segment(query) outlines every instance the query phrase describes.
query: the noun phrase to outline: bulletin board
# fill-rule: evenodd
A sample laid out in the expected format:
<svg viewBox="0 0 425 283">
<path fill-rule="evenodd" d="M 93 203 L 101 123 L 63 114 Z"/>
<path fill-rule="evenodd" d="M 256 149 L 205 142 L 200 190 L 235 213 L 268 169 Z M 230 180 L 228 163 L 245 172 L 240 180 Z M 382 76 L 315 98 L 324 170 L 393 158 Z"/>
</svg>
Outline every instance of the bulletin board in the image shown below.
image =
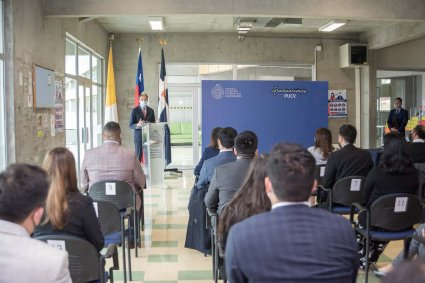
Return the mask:
<svg viewBox="0 0 425 283">
<path fill-rule="evenodd" d="M 55 108 L 55 93 L 56 89 L 55 84 L 55 76 L 54 71 L 37 65 L 33 64 L 33 108 Z"/>
</svg>

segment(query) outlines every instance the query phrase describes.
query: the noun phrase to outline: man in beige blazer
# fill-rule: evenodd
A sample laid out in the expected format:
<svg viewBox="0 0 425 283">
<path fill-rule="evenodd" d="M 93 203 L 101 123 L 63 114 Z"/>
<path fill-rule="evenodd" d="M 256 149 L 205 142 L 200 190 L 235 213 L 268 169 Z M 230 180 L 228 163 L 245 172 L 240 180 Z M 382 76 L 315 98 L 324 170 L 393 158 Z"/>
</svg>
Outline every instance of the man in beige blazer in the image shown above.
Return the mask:
<svg viewBox="0 0 425 283">
<path fill-rule="evenodd" d="M 30 235 L 34 229 L 40 222 L 44 211 L 43 207 L 47 196 L 49 186 L 46 173 L 40 167 L 24 164 L 14 164 L 7 167 L 5 171 L 0 174 L 0 283 L 7 283 L 11 282 L 22 283 L 30 282 L 33 283 L 72 283 L 68 267 L 68 256 L 67 252 L 50 246 L 43 242 L 31 238 Z"/>
<path fill-rule="evenodd" d="M 135 151 L 121 146 L 121 130 L 119 124 L 115 122 L 107 122 L 103 128 L 103 137 L 104 143 L 100 146 L 86 151 L 80 174 L 83 188 L 87 190 L 94 182 L 105 180 L 117 180 L 127 182 L 132 188 L 134 192 L 137 188 L 144 188 L 146 179 L 141 166 L 136 156 Z M 141 200 L 138 193 L 136 196 L 136 205 L 138 211 L 141 205 Z"/>
</svg>

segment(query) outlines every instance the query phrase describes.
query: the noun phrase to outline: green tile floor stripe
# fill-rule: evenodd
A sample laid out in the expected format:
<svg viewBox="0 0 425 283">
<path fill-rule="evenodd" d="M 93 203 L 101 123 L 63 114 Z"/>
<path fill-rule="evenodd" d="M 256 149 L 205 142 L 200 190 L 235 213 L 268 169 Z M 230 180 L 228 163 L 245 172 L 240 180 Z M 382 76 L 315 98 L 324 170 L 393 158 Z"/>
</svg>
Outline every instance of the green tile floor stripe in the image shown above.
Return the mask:
<svg viewBox="0 0 425 283">
<path fill-rule="evenodd" d="M 160 205 L 157 203 L 145 203 L 144 206 L 147 207 L 157 207 Z"/>
<path fill-rule="evenodd" d="M 152 247 L 178 247 L 178 241 L 152 241 Z"/>
<path fill-rule="evenodd" d="M 178 280 L 208 280 L 212 279 L 212 271 L 210 270 L 188 270 L 184 271 L 179 271 L 178 274 Z"/>
<path fill-rule="evenodd" d="M 186 229 L 187 227 L 187 225 L 185 224 L 154 224 L 152 228 L 155 229 Z"/>
<path fill-rule="evenodd" d="M 148 263 L 166 262 L 178 262 L 178 257 L 177 255 L 173 255 L 165 254 L 163 255 L 149 255 L 148 258 Z"/>
<path fill-rule="evenodd" d="M 158 198 L 161 196 L 159 195 L 150 195 L 146 194 L 145 193 L 144 198 Z"/>
<path fill-rule="evenodd" d="M 140 281 L 144 280 L 144 276 L 145 272 L 143 271 L 132 271 L 132 279 L 135 281 Z M 123 272 L 121 271 L 114 271 L 113 274 L 114 281 L 119 280 L 123 280 Z M 127 280 L 129 280 L 129 273 L 127 270 Z"/>
</svg>

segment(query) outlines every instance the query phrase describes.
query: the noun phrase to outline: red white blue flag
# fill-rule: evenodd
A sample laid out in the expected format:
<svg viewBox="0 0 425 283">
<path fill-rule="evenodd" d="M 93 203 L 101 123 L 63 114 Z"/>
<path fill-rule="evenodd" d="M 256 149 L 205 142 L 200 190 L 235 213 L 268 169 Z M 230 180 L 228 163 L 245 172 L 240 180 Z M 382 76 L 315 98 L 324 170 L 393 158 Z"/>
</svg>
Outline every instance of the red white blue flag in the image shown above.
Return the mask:
<svg viewBox="0 0 425 283">
<path fill-rule="evenodd" d="M 159 81 L 159 95 L 158 108 L 159 122 L 164 122 L 169 123 L 169 111 L 168 96 L 168 92 L 166 76 L 166 72 L 164 54 L 163 47 L 161 50 L 161 65 Z M 167 123 L 164 128 L 165 129 L 164 146 L 166 166 L 171 163 L 171 150 L 170 135 L 170 131 Z"/>
<path fill-rule="evenodd" d="M 139 105 L 139 96 L 144 90 L 144 79 L 143 74 L 142 59 L 141 48 L 139 48 L 138 63 L 137 71 L 136 76 L 136 85 L 134 93 L 134 105 L 135 107 Z"/>
</svg>

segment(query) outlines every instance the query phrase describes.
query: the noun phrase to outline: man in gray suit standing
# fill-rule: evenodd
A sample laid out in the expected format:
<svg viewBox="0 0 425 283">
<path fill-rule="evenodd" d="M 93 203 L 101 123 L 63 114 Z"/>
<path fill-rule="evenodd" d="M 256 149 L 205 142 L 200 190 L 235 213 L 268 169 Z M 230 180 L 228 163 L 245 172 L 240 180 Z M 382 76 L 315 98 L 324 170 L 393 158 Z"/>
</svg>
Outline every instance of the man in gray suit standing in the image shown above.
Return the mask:
<svg viewBox="0 0 425 283">
<path fill-rule="evenodd" d="M 100 146 L 87 151 L 83 162 L 80 174 L 83 188 L 88 189 L 94 182 L 105 180 L 116 180 L 123 181 L 129 184 L 134 191 L 136 191 L 136 187 L 141 188 L 145 188 L 145 177 L 142 168 L 134 151 L 121 146 L 121 130 L 119 124 L 115 122 L 107 122 L 103 128 L 103 135 L 104 143 Z M 136 196 L 136 205 L 138 211 L 141 205 L 141 200 L 138 193 Z"/>
<path fill-rule="evenodd" d="M 234 140 L 238 132 L 233 128 L 227 127 L 219 130 L 218 135 L 218 143 L 220 151 L 218 155 L 207 160 L 206 160 L 202 166 L 198 182 L 196 184 L 198 189 L 202 189 L 206 188 L 211 181 L 215 168 L 220 165 L 230 162 L 235 161 L 236 157 L 233 152 Z"/>
<path fill-rule="evenodd" d="M 68 256 L 67 252 L 52 247 L 41 241 L 35 240 L 30 237 L 36 225 L 40 223 L 44 210 L 44 205 L 47 195 L 49 186 L 46 173 L 41 168 L 34 166 L 22 164 L 14 164 L 7 167 L 0 175 L 0 283 L 17 282 L 48 283 L 72 283 L 68 268 Z"/>
<path fill-rule="evenodd" d="M 278 144 L 272 150 L 266 166 L 265 190 L 272 203 L 272 211 L 256 215 L 236 224 L 231 228 L 226 245 L 225 262 L 227 278 L 231 283 L 248 282 L 296 282 L 325 283 L 355 282 L 358 270 L 358 259 L 357 246 L 355 234 L 349 222 L 344 218 L 321 209 L 310 208 L 307 201 L 311 192 L 316 186 L 314 178 L 315 160 L 311 154 L 300 145 L 290 144 Z"/>
<path fill-rule="evenodd" d="M 236 161 L 224 164 L 216 167 L 207 193 L 205 197 L 205 201 L 206 207 L 216 210 L 219 214 L 223 208 L 231 199 L 235 193 L 242 185 L 244 181 L 251 164 L 252 159 L 256 156 L 257 153 L 258 139 L 255 133 L 251 131 L 244 131 L 235 138 L 234 153 L 237 157 Z"/>
</svg>

